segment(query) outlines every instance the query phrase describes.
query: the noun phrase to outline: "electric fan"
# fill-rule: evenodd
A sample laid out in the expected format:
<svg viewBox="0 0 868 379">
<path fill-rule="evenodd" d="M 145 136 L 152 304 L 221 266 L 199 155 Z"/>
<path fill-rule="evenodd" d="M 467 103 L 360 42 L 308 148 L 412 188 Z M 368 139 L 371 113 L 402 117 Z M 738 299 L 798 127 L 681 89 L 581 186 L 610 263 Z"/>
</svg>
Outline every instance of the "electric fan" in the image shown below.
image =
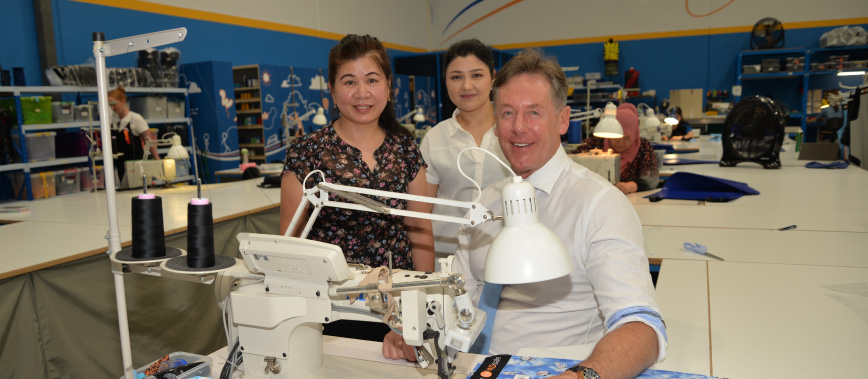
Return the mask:
<svg viewBox="0 0 868 379">
<path fill-rule="evenodd" d="M 725 119 L 722 138 L 723 153 L 719 165 L 725 167 L 730 167 L 742 162 L 752 162 L 760 164 L 766 169 L 780 168 L 780 151 L 784 136 L 784 131 L 787 118 L 787 110 L 770 99 L 762 96 L 753 96 L 742 100 L 735 105 Z"/>
<path fill-rule="evenodd" d="M 780 21 L 774 18 L 767 17 L 760 20 L 755 24 L 751 33 L 751 38 L 750 42 L 752 50 L 778 48 L 784 46 L 784 29 Z"/>
</svg>

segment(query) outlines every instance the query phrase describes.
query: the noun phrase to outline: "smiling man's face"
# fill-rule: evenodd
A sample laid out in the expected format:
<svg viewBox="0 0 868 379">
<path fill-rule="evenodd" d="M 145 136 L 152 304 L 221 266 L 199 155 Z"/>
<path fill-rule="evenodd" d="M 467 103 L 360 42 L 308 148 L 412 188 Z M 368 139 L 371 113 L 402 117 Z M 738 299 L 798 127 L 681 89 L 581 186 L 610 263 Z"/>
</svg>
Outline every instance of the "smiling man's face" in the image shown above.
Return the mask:
<svg viewBox="0 0 868 379">
<path fill-rule="evenodd" d="M 561 146 L 560 136 L 566 133 L 569 123 L 570 108 L 567 106 L 561 109 L 557 108 L 551 96 L 551 86 L 544 76 L 539 74 L 522 74 L 508 80 L 498 91 L 495 101 L 496 132 L 503 152 L 516 174 L 525 179 L 548 162 Z"/>
</svg>

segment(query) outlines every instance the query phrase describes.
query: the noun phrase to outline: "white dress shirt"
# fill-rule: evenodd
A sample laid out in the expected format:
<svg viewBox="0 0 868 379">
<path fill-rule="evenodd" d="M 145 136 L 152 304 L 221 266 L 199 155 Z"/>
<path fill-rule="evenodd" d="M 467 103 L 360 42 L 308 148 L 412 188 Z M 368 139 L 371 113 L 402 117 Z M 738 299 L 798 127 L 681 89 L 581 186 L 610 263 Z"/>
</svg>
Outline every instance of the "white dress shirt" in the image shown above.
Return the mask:
<svg viewBox="0 0 868 379">
<path fill-rule="evenodd" d="M 464 201 L 476 201 L 479 193 L 475 185 L 459 172 L 456 159 L 461 151 L 469 147 L 477 147 L 474 137 L 457 122 L 458 108 L 452 117 L 439 123 L 427 133 L 421 144 L 420 149 L 427 165 L 426 178 L 428 183 L 439 185 L 437 198 Z M 465 174 L 478 183 L 482 189 L 493 183 L 510 176 L 509 170 L 486 153 L 476 150 L 464 152 L 461 157 L 461 166 Z M 457 244 L 458 224 L 432 221 L 437 256 L 442 257 L 454 254 Z M 490 151 L 506 163 L 492 125 L 483 138 L 480 148 Z M 463 218 L 468 210 L 460 208 L 440 205 L 435 205 L 432 213 Z"/>
<path fill-rule="evenodd" d="M 567 276 L 543 282 L 504 286 L 492 333 L 491 354 L 516 354 L 521 347 L 552 347 L 595 343 L 606 333 L 628 322 L 637 321 L 651 326 L 658 333 L 659 349 L 658 361 L 664 358 L 667 344 L 665 330 L 650 275 L 639 219 L 631 205 L 623 194 L 603 178 L 571 160 L 561 148 L 546 164 L 526 180 L 535 186 L 540 221 L 560 237 L 573 259 L 574 271 Z M 476 227 L 461 226 L 454 270 L 465 275 L 467 289 L 477 303 L 484 277 L 484 264 L 490 243 L 504 224 L 499 221 L 485 223 Z M 508 179 L 492 185 L 483 192 L 481 203 L 496 215 L 502 215 L 501 191 Z"/>
</svg>

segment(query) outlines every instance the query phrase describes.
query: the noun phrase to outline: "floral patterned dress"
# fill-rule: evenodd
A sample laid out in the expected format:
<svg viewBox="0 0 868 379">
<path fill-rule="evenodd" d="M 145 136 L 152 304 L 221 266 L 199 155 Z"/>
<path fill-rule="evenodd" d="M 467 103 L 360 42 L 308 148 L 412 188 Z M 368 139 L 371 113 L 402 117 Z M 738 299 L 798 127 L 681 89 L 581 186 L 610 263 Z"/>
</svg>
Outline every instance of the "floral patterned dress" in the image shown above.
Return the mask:
<svg viewBox="0 0 868 379">
<path fill-rule="evenodd" d="M 361 151 L 343 141 L 336 133 L 332 123 L 313 133 L 294 139 L 288 147 L 283 172 L 292 172 L 301 183 L 307 174 L 314 170 L 320 170 L 324 173 L 326 182 L 350 186 L 402 193 L 408 193 L 410 183 L 423 167 L 427 167 L 415 141 L 409 137 L 387 134 L 383 144 L 373 153 L 378 166 L 371 168 L 362 160 Z M 333 244 L 341 247 L 348 263 L 361 263 L 375 267 L 388 266 L 388 251 L 392 251 L 394 268 L 413 270 L 410 241 L 403 223 L 403 217 L 329 207 L 323 207 L 308 236 L 309 239 Z M 393 209 L 406 209 L 407 201 L 367 196 Z M 320 175 L 311 175 L 304 187 L 309 189 L 320 181 Z M 347 201 L 330 193 L 329 199 L 333 201 Z"/>
</svg>

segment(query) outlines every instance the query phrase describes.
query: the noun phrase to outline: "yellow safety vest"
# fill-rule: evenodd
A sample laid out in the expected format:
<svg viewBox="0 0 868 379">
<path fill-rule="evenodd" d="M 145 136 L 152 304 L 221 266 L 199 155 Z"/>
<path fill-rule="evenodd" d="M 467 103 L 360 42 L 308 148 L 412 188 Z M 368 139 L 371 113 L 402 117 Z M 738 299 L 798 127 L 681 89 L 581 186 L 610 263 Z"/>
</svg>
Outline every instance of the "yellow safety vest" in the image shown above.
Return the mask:
<svg viewBox="0 0 868 379">
<path fill-rule="evenodd" d="M 604 42 L 604 60 L 618 60 L 619 50 L 619 44 L 616 40 L 612 42 Z"/>
</svg>

